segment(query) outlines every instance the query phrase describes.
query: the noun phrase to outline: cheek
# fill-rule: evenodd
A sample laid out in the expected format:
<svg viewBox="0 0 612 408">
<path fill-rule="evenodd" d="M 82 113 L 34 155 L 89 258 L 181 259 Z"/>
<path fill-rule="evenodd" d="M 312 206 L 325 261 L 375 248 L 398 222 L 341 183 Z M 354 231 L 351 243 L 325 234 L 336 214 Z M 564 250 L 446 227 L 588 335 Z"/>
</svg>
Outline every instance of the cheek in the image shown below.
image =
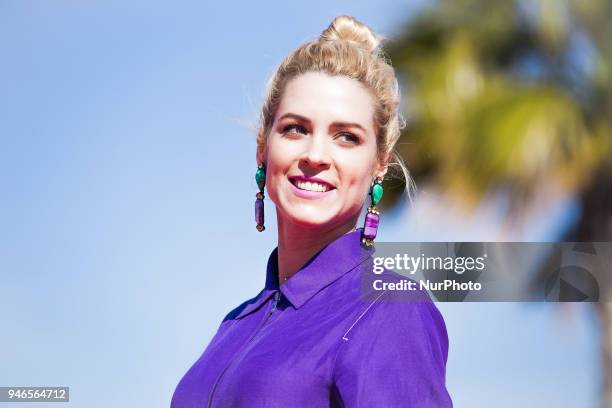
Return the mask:
<svg viewBox="0 0 612 408">
<path fill-rule="evenodd" d="M 367 160 L 368 156 L 360 159 L 353 158 L 342 163 L 342 166 L 338 166 L 342 169 L 343 182 L 346 186 L 345 191 L 349 197 L 351 207 L 352 206 L 361 205 L 366 198 L 369 190 L 372 179 L 372 170 L 373 166 L 371 162 Z"/>
<path fill-rule="evenodd" d="M 280 184 L 287 173 L 293 161 L 291 152 L 280 140 L 272 135 L 269 136 L 267 147 L 267 154 L 265 158 L 266 166 L 266 189 L 267 187 L 269 197 L 276 202 L 277 192 Z"/>
<path fill-rule="evenodd" d="M 278 167 L 283 165 L 284 155 L 278 153 L 282 150 L 277 146 L 278 144 L 274 137 L 270 136 L 268 140 L 265 161 L 268 172 L 272 171 Z"/>
<path fill-rule="evenodd" d="M 278 135 L 274 134 L 269 137 L 267 145 L 267 151 L 266 162 L 268 168 L 274 168 L 285 167 L 291 164 L 291 162 L 295 160 L 296 152 L 295 146 L 283 139 Z"/>
</svg>

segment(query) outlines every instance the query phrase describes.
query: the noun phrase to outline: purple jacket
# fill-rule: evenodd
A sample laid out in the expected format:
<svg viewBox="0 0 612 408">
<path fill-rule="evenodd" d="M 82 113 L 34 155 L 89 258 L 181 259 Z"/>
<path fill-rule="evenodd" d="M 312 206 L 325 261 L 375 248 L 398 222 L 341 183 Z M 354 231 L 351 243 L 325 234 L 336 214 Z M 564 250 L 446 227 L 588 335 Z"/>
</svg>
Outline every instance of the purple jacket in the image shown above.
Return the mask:
<svg viewBox="0 0 612 408">
<path fill-rule="evenodd" d="M 171 408 L 237 407 L 453 407 L 445 385 L 445 368 L 448 350 L 448 338 L 443 318 L 432 301 L 398 302 L 383 301 L 387 292 L 378 292 L 364 295 L 360 285 L 362 267 L 372 260 L 372 250 L 364 250 L 360 244 L 361 229 L 336 239 L 316 255 L 278 290 L 277 251 L 273 251 L 268 262 L 265 288 L 254 298 L 245 302 L 226 316 L 208 347 L 180 381 L 174 393 Z"/>
</svg>

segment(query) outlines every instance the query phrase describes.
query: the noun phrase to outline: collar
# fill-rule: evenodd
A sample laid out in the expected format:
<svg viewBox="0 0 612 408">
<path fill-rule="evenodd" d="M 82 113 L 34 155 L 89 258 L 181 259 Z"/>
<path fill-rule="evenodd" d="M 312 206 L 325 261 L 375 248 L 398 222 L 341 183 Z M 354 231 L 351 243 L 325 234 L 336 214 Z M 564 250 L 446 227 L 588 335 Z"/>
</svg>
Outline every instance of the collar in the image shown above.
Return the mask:
<svg viewBox="0 0 612 408">
<path fill-rule="evenodd" d="M 342 236 L 329 244 L 316 254 L 299 269 L 280 289 L 285 298 L 297 309 L 304 304 L 320 291 L 360 264 L 374 253 L 374 247 L 366 248 L 361 245 L 361 239 L 362 227 Z M 244 307 L 237 317 L 239 319 L 255 311 L 269 299 L 279 289 L 278 278 L 278 248 L 275 248 L 268 258 L 265 287 L 253 300 Z"/>
<path fill-rule="evenodd" d="M 338 238 L 329 244 L 316 254 L 299 269 L 286 283 L 281 286 L 280 290 L 295 308 L 299 308 L 320 291 L 331 284 L 346 273 L 352 270 L 360 264 L 374 252 L 373 248 L 364 248 L 361 244 L 361 237 L 362 229 L 360 228 Z M 268 272 L 266 280 L 266 287 L 278 287 L 277 250 L 276 248 L 270 257 Z"/>
</svg>

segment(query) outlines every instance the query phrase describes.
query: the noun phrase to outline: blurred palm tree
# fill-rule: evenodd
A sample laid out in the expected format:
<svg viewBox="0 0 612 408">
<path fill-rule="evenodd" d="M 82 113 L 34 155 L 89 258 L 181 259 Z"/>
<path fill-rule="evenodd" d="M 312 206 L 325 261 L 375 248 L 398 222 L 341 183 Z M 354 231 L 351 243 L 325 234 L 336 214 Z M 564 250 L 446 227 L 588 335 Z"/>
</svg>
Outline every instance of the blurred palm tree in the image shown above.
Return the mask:
<svg viewBox="0 0 612 408">
<path fill-rule="evenodd" d="M 432 183 L 446 196 L 470 209 L 492 191 L 505 191 L 511 202 L 508 219 L 530 205 L 534 196 L 542 186 L 554 186 L 582 198 L 585 210 L 578 226 L 571 238 L 588 240 L 612 241 L 612 202 L 609 194 L 612 178 L 612 40 L 612 3 L 604 0 L 537 0 L 527 1 L 454 0 L 436 2 L 408 24 L 405 30 L 388 48 L 388 54 L 397 71 L 405 91 L 403 108 L 407 124 L 398 146 L 417 184 Z M 612 307 L 599 307 L 602 322 L 604 374 L 603 406 L 612 408 Z M 389 189 L 389 195 L 397 200 L 400 194 L 399 190 Z M 609 197 L 606 205 L 601 205 L 601 196 Z M 588 211 L 594 204 L 600 211 Z M 392 206 L 394 200 L 385 200 Z"/>
<path fill-rule="evenodd" d="M 511 188 L 513 203 L 519 205 L 528 201 L 543 180 L 573 190 L 579 190 L 605 156 L 609 154 L 612 105 L 610 75 L 612 29 L 605 18 L 612 16 L 612 5 L 600 0 L 577 1 L 541 0 L 510 2 L 506 1 L 460 0 L 438 2 L 410 24 L 402 35 L 389 48 L 388 53 L 403 83 L 405 110 L 407 125 L 399 144 L 399 149 L 417 182 L 434 181 L 447 192 L 470 207 L 493 188 Z"/>
</svg>

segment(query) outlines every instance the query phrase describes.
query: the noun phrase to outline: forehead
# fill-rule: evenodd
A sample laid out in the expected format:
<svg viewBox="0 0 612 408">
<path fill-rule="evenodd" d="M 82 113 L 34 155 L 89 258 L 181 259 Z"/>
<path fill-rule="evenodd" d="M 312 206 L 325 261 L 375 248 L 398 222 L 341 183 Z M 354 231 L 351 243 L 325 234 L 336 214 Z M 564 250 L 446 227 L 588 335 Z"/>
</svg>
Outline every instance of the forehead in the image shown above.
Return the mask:
<svg viewBox="0 0 612 408">
<path fill-rule="evenodd" d="M 282 98 L 277 111 L 278 117 L 288 112 L 299 114 L 317 122 L 333 122 L 337 121 L 358 123 L 368 130 L 373 130 L 374 108 L 374 100 L 370 92 L 357 80 L 343 76 L 331 76 L 325 73 L 311 72 L 299 76 L 289 81 L 285 86 Z"/>
</svg>

